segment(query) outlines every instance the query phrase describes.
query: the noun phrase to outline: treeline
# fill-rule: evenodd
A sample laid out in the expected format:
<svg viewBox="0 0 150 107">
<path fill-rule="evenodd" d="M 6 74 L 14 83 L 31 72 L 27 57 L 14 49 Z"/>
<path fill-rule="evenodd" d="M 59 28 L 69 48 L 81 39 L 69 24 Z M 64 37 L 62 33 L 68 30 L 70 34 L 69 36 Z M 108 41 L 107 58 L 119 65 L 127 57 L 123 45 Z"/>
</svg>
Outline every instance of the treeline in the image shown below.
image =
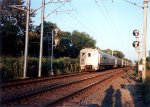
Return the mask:
<svg viewBox="0 0 150 107">
<path fill-rule="evenodd" d="M 1 17 L 0 24 L 0 28 L 1 48 L 1 55 L 4 56 L 12 56 L 16 57 L 24 55 L 25 39 L 25 30 L 26 14 L 24 11 L 10 7 L 10 5 L 23 5 L 25 1 L 21 0 L 2 0 L 0 3 L 0 19 Z M 63 57 L 68 56 L 74 58 L 76 58 L 79 54 L 80 49 L 81 49 L 85 47 L 91 47 L 95 48 L 96 41 L 88 34 L 84 32 L 80 32 L 76 31 L 71 32 L 59 31 L 58 33 L 59 41 L 60 41 L 58 46 L 54 48 L 54 57 Z M 35 16 L 35 14 L 31 14 L 30 17 L 29 42 L 29 46 L 28 48 L 29 52 L 29 56 L 34 57 L 40 56 L 39 55 L 40 39 L 41 25 L 35 26 L 34 24 L 33 26 L 32 18 L 36 17 Z M 43 50 L 43 56 L 47 56 L 49 55 L 48 46 L 48 37 L 51 36 L 50 32 L 52 32 L 52 29 L 57 27 L 58 26 L 54 23 L 44 21 L 44 32 L 43 45 L 44 43 Z M 51 48 L 51 46 L 49 46 L 49 51 Z"/>
<path fill-rule="evenodd" d="M 58 33 L 59 41 L 60 41 L 58 46 L 54 48 L 54 57 L 58 58 L 59 57 L 64 57 L 68 56 L 72 58 L 76 58 L 79 54 L 79 52 L 82 48 L 89 47 L 95 48 L 96 41 L 89 35 L 83 32 L 73 31 L 72 33 L 68 32 L 60 31 Z M 21 56 L 24 54 L 24 36 L 20 36 L 15 33 L 16 32 L 14 29 L 15 26 L 11 26 L 7 27 L 9 28 L 8 30 L 6 26 L 1 26 L 1 28 L 2 28 L 0 33 L 1 33 L 2 48 L 1 53 L 2 56 L 12 56 L 16 57 Z M 37 57 L 39 56 L 40 40 L 40 32 L 36 29 L 33 30 L 35 31 L 30 31 L 29 34 L 29 48 L 28 46 L 29 53 L 28 51 L 29 56 L 33 57 Z M 48 32 L 51 32 L 51 29 L 47 28 L 53 24 L 49 22 L 45 22 L 45 26 L 44 31 L 45 32 L 43 40 L 43 56 L 47 57 L 48 55 L 49 57 L 49 51 L 47 50 L 51 50 L 51 43 L 50 45 L 48 44 L 52 42 L 50 41 L 48 41 L 48 35 L 49 37 Z M 47 25 L 49 26 L 46 26 Z"/>
</svg>

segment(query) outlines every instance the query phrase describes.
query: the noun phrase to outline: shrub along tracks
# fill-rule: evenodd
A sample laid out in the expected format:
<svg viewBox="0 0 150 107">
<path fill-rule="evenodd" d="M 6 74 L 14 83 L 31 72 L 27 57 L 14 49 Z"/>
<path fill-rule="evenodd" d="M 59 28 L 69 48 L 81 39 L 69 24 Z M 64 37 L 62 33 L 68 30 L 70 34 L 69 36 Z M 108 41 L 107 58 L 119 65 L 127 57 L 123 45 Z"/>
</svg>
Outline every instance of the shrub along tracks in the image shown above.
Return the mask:
<svg viewBox="0 0 150 107">
<path fill-rule="evenodd" d="M 116 69 L 110 70 L 103 72 L 93 72 L 88 74 L 69 76 L 63 78 L 63 77 L 55 79 L 54 78 L 50 80 L 44 84 L 45 82 L 41 84 L 42 83 L 37 84 L 39 85 L 39 87 L 35 86 L 36 87 L 32 86 L 32 92 L 30 88 L 30 91 L 26 91 L 28 88 L 26 85 L 19 89 L 21 90 L 25 91 L 23 92 L 21 92 L 21 94 L 14 95 L 4 99 L 1 103 L 2 106 L 21 105 L 41 106 L 55 106 L 59 103 L 60 104 L 66 100 L 66 99 L 70 98 L 75 95 L 80 96 L 79 92 L 80 93 L 87 92 L 85 91 L 90 90 L 90 88 L 98 86 L 96 85 L 99 84 L 105 84 L 110 81 L 117 77 L 119 75 L 124 71 L 131 68 L 122 68 L 120 69 Z M 94 89 L 96 89 L 95 87 Z M 86 95 L 85 93 L 84 95 Z"/>
</svg>

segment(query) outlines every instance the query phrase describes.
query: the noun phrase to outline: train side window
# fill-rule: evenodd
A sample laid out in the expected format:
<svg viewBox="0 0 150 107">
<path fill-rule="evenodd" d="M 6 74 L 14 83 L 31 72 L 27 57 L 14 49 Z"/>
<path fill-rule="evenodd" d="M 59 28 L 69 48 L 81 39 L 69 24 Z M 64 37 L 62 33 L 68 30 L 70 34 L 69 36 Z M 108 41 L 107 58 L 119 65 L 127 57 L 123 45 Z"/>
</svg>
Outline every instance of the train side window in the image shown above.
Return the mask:
<svg viewBox="0 0 150 107">
<path fill-rule="evenodd" d="M 91 57 L 91 53 L 88 53 L 88 57 Z"/>
<path fill-rule="evenodd" d="M 102 57 L 102 60 L 106 60 L 106 57 Z"/>
</svg>

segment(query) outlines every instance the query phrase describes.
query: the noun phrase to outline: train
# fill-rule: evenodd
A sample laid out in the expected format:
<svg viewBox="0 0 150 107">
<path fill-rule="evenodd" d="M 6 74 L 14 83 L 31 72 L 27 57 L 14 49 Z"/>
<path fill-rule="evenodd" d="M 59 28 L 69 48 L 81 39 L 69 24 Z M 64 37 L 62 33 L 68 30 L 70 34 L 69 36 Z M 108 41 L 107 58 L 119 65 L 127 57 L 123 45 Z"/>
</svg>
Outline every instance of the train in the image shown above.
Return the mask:
<svg viewBox="0 0 150 107">
<path fill-rule="evenodd" d="M 80 51 L 80 68 L 82 71 L 85 70 L 90 70 L 94 71 L 106 69 L 110 69 L 120 67 L 126 67 L 131 66 L 132 63 L 128 61 L 121 59 L 118 58 L 109 54 L 103 52 L 97 49 L 89 48 L 85 48 L 81 50 Z"/>
</svg>

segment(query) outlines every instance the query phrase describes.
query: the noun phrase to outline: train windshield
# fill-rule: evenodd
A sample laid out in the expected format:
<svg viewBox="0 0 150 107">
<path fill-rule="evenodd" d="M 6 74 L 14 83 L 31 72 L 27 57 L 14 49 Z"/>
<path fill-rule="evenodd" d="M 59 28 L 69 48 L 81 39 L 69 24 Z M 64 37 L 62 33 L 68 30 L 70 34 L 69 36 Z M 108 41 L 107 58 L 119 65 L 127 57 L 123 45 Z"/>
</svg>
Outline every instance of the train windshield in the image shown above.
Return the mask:
<svg viewBox="0 0 150 107">
<path fill-rule="evenodd" d="M 88 53 L 88 57 L 91 57 L 91 53 Z"/>
</svg>

